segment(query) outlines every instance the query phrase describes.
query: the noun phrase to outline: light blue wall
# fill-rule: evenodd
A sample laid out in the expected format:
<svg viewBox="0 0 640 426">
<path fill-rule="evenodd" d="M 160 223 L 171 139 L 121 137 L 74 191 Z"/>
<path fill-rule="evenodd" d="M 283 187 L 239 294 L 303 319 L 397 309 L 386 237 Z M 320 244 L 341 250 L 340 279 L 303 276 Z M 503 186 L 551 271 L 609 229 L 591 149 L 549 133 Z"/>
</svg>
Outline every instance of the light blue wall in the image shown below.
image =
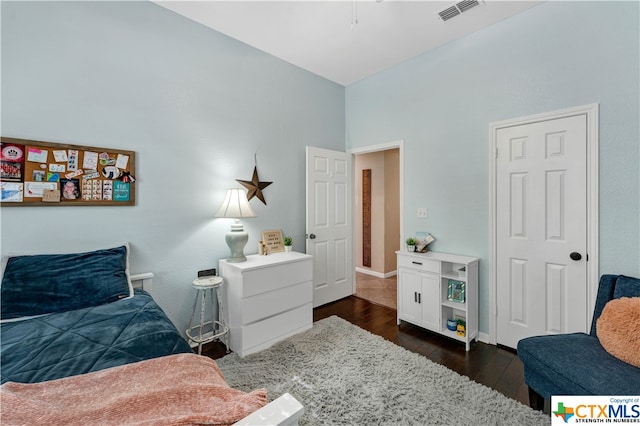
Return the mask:
<svg viewBox="0 0 640 426">
<path fill-rule="evenodd" d="M 456 41 L 350 86 L 346 89 L 347 149 L 404 139 L 405 181 L 404 232 L 429 231 L 437 238 L 432 250 L 479 256 L 481 260 L 480 289 L 480 330 L 487 333 L 489 328 L 488 236 L 488 169 L 489 123 L 502 120 L 593 103 L 600 103 L 600 272 L 640 276 L 640 163 L 639 99 L 640 59 L 639 2 L 556 2 L 542 4 L 486 29 Z M 415 217 L 417 207 L 428 207 L 427 220 Z"/>
<path fill-rule="evenodd" d="M 218 260 L 229 254 L 224 239 L 231 220 L 212 218 L 228 187 L 239 187 L 235 178 L 251 180 L 256 152 L 260 180 L 274 182 L 264 190 L 267 207 L 255 198 L 250 202 L 258 217 L 244 222 L 250 236 L 246 252 L 255 254 L 261 230 L 279 228 L 294 237 L 294 249 L 304 251 L 305 219 L 304 146 L 311 145 L 332 149 L 344 149 L 345 116 L 344 88 L 218 33 L 149 2 L 2 2 L 2 136 L 133 150 L 137 152 L 137 205 L 133 207 L 35 207 L 1 208 L 2 253 L 92 249 L 129 241 L 132 246 L 132 272 L 154 271 L 158 300 L 181 331 L 186 328 L 193 298 L 191 283 L 198 270 L 217 266 Z"/>
<path fill-rule="evenodd" d="M 640 236 L 639 25 L 638 2 L 549 2 L 350 86 L 345 89 L 147 2 L 2 2 L 2 136 L 135 150 L 137 154 L 137 206 L 128 207 L 3 208 L 0 213 L 2 253 L 87 249 L 131 241 L 133 271 L 155 271 L 160 303 L 181 330 L 185 327 L 192 297 L 190 283 L 197 270 L 213 266 L 227 254 L 224 238 L 229 222 L 211 219 L 227 187 L 236 186 L 235 178 L 250 179 L 256 151 L 261 179 L 275 182 L 264 191 L 268 205 L 251 200 L 259 218 L 244 221 L 251 236 L 247 251 L 253 251 L 262 229 L 281 228 L 295 238 L 294 248 L 304 252 L 304 145 L 313 145 L 333 149 L 345 148 L 354 148 L 405 139 L 405 232 L 428 231 L 438 237 L 433 249 L 480 256 L 486 265 L 488 257 L 488 126 L 490 122 L 596 102 L 600 103 L 600 271 L 640 275 Z M 488 331 L 488 276 L 486 267 L 481 269 L 481 331 Z M 429 207 L 429 219 L 420 220 L 415 217 L 416 207 Z"/>
</svg>

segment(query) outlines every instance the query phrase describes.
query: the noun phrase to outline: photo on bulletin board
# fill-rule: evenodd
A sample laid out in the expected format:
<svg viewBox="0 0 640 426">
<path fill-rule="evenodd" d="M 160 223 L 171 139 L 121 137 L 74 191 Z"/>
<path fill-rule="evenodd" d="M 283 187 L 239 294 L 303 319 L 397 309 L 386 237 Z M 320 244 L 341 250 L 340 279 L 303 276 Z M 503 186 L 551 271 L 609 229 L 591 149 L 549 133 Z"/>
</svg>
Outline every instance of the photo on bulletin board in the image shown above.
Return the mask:
<svg viewBox="0 0 640 426">
<path fill-rule="evenodd" d="M 16 144 L 3 144 L 2 147 L 0 157 L 0 179 L 4 182 L 22 182 L 24 166 L 24 147 Z"/>
<path fill-rule="evenodd" d="M 77 145 L 1 137 L 0 144 L 0 205 L 8 206 L 135 206 L 135 152 L 126 150 Z"/>
<path fill-rule="evenodd" d="M 283 241 L 282 231 L 279 229 L 276 230 L 270 230 L 262 231 L 262 242 L 266 246 L 268 254 L 269 253 L 285 252 Z"/>
<path fill-rule="evenodd" d="M 60 185 L 61 197 L 66 200 L 76 200 L 80 199 L 79 179 L 60 179 Z"/>
</svg>

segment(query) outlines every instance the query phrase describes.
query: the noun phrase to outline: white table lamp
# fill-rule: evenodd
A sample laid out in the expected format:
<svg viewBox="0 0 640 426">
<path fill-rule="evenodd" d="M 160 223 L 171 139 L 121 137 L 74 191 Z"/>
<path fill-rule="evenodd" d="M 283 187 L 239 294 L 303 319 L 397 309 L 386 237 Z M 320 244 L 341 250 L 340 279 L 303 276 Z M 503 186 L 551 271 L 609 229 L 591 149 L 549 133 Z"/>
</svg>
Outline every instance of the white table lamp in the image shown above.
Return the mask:
<svg viewBox="0 0 640 426">
<path fill-rule="evenodd" d="M 228 189 L 224 202 L 218 211 L 215 216 L 222 218 L 235 218 L 235 222 L 231 226 L 230 232 L 226 234 L 225 239 L 230 250 L 230 257 L 226 260 L 233 263 L 247 261 L 243 251 L 248 239 L 248 234 L 244 231 L 243 226 L 238 219 L 256 217 L 255 213 L 250 206 L 247 199 L 247 191 L 243 189 Z"/>
</svg>

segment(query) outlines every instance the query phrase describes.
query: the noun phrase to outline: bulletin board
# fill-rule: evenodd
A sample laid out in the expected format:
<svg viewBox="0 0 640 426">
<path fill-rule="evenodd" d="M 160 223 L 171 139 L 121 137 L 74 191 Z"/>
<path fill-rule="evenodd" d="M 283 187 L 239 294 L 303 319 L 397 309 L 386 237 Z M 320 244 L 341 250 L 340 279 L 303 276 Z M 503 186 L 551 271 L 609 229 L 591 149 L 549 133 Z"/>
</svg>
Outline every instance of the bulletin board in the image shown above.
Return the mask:
<svg viewBox="0 0 640 426">
<path fill-rule="evenodd" d="M 27 206 L 128 206 L 135 205 L 135 152 L 115 149 L 65 144 L 1 137 L 0 156 L 0 205 L 4 207 Z"/>
</svg>

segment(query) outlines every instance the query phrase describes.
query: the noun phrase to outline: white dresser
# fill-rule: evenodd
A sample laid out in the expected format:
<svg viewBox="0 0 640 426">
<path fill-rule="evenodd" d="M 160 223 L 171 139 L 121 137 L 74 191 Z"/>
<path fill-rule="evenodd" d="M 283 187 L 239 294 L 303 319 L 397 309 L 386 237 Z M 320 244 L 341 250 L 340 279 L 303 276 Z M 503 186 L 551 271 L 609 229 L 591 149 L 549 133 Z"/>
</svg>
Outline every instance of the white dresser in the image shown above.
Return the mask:
<svg viewBox="0 0 640 426">
<path fill-rule="evenodd" d="M 269 254 L 268 256 L 249 255 L 246 262 L 232 263 L 222 259 L 219 263 L 220 275 L 224 278 L 223 295 L 226 301 L 225 321 L 229 328 L 229 337 L 230 349 L 242 357 L 266 348 L 287 337 L 311 328 L 313 320 L 312 305 L 312 256 L 295 252 Z"/>
</svg>

